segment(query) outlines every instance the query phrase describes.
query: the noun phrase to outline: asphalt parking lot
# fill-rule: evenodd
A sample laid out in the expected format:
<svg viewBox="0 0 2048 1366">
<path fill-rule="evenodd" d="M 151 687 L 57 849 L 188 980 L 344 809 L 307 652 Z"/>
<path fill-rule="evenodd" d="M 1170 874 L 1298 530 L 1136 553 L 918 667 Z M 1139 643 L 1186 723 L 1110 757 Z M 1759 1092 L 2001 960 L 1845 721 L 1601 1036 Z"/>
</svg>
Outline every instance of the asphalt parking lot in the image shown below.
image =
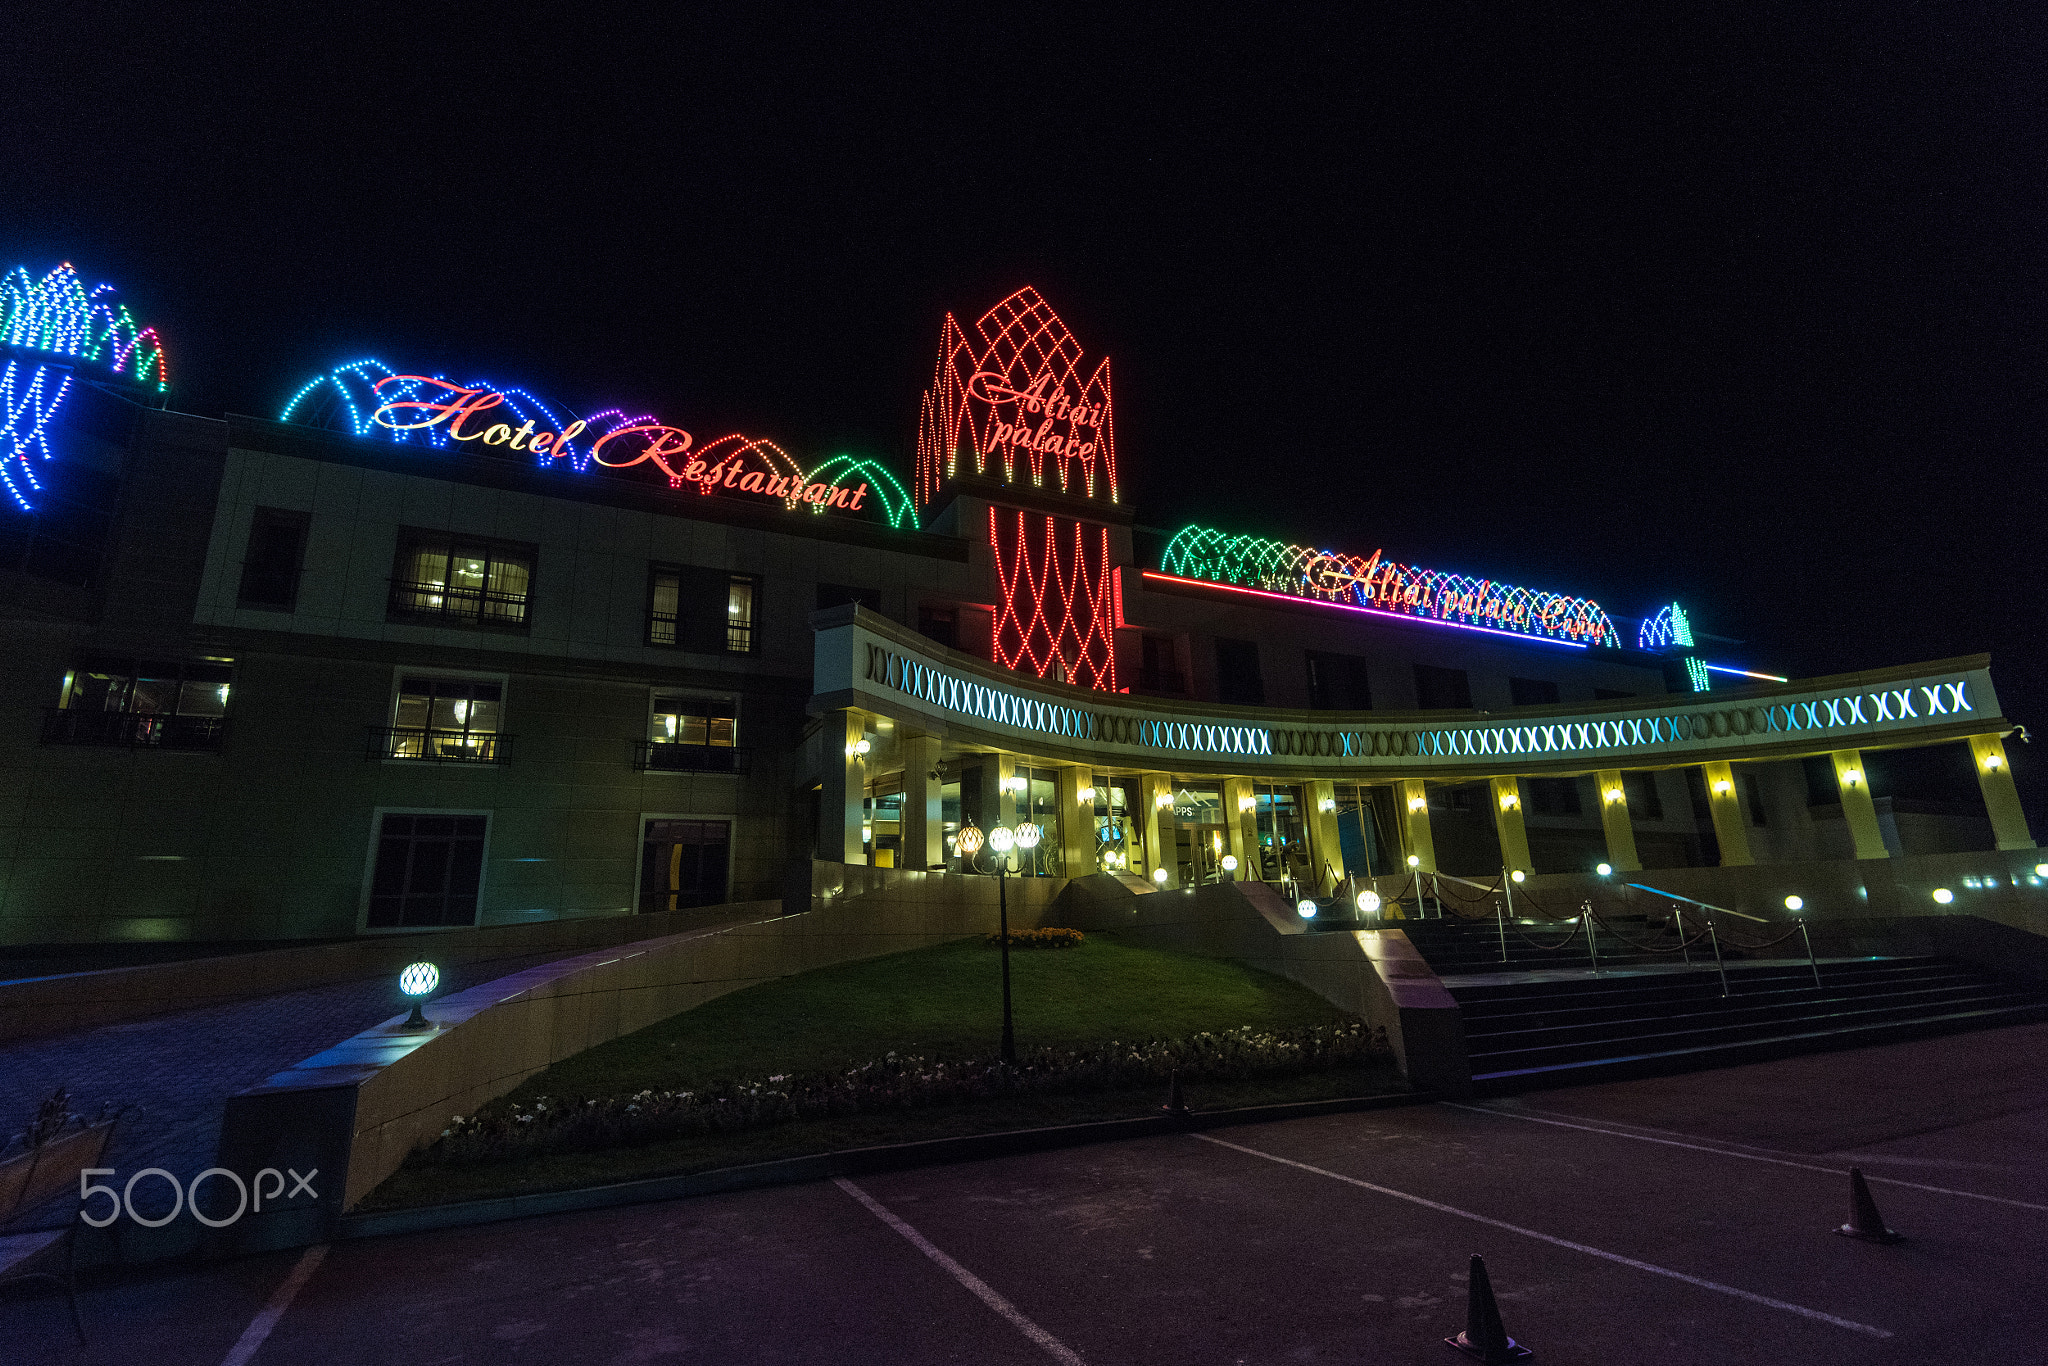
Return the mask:
<svg viewBox="0 0 2048 1366">
<path fill-rule="evenodd" d="M 1507 1329 L 1549 1363 L 2007 1362 L 2048 1360 L 2041 1248 L 2048 1235 L 2048 1025 L 1562 1092 L 1476 1106 L 1433 1105 L 1165 1137 L 830 1182 L 335 1245 L 219 1266 L 128 1273 L 83 1295 L 92 1347 L 70 1347 L 59 1301 L 39 1296 L 2 1302 L 7 1360 L 181 1363 L 723 1362 L 1248 1363 L 1456 1362 L 1441 1340 L 1463 1326 L 1468 1254 L 1485 1253 Z M 1885 1217 L 1910 1240 L 1887 1248 L 1843 1238 L 1849 1160 L 1864 1167 Z"/>
</svg>

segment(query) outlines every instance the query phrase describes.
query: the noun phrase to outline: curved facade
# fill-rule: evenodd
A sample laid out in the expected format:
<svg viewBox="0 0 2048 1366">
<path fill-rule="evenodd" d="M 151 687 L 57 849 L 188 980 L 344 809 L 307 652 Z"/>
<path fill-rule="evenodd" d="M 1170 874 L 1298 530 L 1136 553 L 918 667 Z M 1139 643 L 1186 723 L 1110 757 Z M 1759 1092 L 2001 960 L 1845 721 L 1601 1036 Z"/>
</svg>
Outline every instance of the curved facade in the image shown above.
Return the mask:
<svg viewBox="0 0 2048 1366">
<path fill-rule="evenodd" d="M 1177 535 L 1141 524 L 1119 482 L 1107 359 L 1086 351 L 1036 292 L 1021 290 L 966 328 L 949 318 L 905 477 L 883 453 L 807 452 L 753 433 L 710 436 L 638 407 L 573 407 L 518 386 L 347 360 L 317 378 L 279 377 L 279 420 L 166 412 L 134 382 L 83 374 L 33 439 L 38 505 L 0 510 L 0 941 L 305 938 L 656 910 L 807 894 L 815 862 L 958 869 L 958 831 L 1032 818 L 1047 830 L 1025 871 L 1055 877 L 1106 870 L 1174 888 L 1228 876 L 1266 878 L 1303 895 L 1410 866 L 1464 873 L 1790 862 L 2033 847 L 2003 757 L 2004 719 L 1985 657 L 1786 682 L 1703 651 L 1676 605 L 1597 605 L 1558 584 L 1532 588 L 1408 565 L 1381 549 L 1319 550 L 1195 527 Z M 1973 811 L 1923 811 L 1872 794 L 1870 754 L 1925 745 L 1967 751 L 1983 800 Z M 10 374 L 63 360 L 14 341 Z"/>
</svg>

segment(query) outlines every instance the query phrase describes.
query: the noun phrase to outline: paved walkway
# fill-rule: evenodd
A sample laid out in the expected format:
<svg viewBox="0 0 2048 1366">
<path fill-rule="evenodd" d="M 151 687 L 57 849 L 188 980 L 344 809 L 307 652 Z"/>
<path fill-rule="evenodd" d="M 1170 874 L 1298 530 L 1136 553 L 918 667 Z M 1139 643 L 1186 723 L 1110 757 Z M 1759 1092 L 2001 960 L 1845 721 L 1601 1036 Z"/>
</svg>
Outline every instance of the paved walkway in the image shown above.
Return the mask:
<svg viewBox="0 0 2048 1366">
<path fill-rule="evenodd" d="M 1429 1105 L 1240 1128 L 295 1250 L 202 1267 L 154 1268 L 89 1279 L 82 1311 L 95 1340 L 89 1357 L 71 1346 L 60 1298 L 0 1300 L 30 1361 L 147 1360 L 152 1366 L 721 1361 L 909 1366 L 1456 1364 L 1441 1339 L 1465 1326 L 1468 1256 L 1483 1252 L 1507 1329 L 1549 1363 L 1655 1363 L 1659 1366 L 1921 1366 L 2041 1361 L 2048 1320 L 2038 1269 L 2048 1218 L 2039 1153 L 2048 1134 L 2048 1025 L 2033 1025 L 1658 1079 L 1546 1092 L 1517 1105 Z M 1887 1248 L 1840 1237 L 1852 1160 L 1865 1167 L 1884 1217 L 1910 1240 Z"/>
<path fill-rule="evenodd" d="M 406 1009 L 393 974 L 386 974 L 245 1001 L 202 1007 L 67 1035 L 0 1044 L 0 1142 L 21 1131 L 40 1101 L 61 1084 L 70 1092 L 74 1111 L 92 1117 L 104 1104 L 141 1106 L 122 1122 L 105 1164 L 125 1173 L 157 1165 L 186 1180 L 213 1163 L 225 1101 L 231 1095 Z M 444 967 L 443 995 L 568 955 L 553 951 Z M 161 1182 L 146 1182 L 135 1190 L 137 1205 L 144 1205 L 152 1190 L 170 1200 Z"/>
</svg>

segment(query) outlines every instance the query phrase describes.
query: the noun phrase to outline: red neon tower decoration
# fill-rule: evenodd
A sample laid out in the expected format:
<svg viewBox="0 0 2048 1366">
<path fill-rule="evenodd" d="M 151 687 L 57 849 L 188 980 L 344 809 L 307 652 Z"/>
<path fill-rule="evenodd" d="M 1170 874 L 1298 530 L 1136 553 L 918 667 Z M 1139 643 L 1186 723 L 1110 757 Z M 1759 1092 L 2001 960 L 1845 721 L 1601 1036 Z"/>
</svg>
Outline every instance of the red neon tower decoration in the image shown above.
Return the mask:
<svg viewBox="0 0 2048 1366">
<path fill-rule="evenodd" d="M 933 385 L 922 398 L 916 461 L 916 495 L 920 505 L 930 505 L 944 481 L 962 472 L 1111 503 L 1118 501 L 1109 359 L 1102 358 L 1090 366 L 1073 334 L 1033 287 L 1027 285 L 978 318 L 971 339 L 949 313 L 945 319 Z"/>
<path fill-rule="evenodd" d="M 1025 511 L 990 507 L 989 526 L 999 588 L 993 651 L 996 661 L 1009 668 L 1081 686 L 1117 692 L 1113 636 L 1115 573 L 1110 557 L 1110 534 L 1106 527 Z"/>
</svg>

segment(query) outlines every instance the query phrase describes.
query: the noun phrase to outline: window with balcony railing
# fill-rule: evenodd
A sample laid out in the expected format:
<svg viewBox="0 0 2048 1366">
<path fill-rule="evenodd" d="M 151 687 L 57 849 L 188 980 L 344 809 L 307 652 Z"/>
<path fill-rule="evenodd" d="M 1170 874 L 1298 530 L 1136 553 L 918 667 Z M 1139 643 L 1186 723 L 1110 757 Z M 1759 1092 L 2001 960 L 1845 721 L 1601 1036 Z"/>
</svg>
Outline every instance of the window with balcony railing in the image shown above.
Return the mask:
<svg viewBox="0 0 2048 1366">
<path fill-rule="evenodd" d="M 659 564 L 651 565 L 647 644 L 710 653 L 754 653 L 757 643 L 758 578 L 713 568 Z"/>
<path fill-rule="evenodd" d="M 656 695 L 649 738 L 639 746 L 635 767 L 643 771 L 746 772 L 750 751 L 737 746 L 737 708 L 733 699 L 688 695 Z"/>
<path fill-rule="evenodd" d="M 227 703 L 231 688 L 232 662 L 225 660 L 166 661 L 115 657 L 89 657 L 65 675 L 58 706 L 45 711 L 42 743 L 210 751 L 221 748 L 225 735 Z"/>
<path fill-rule="evenodd" d="M 401 539 L 390 588 L 388 615 L 392 620 L 525 631 L 536 554 L 531 547 L 408 534 Z"/>
<path fill-rule="evenodd" d="M 502 762 L 509 737 L 501 732 L 503 684 L 473 679 L 408 675 L 401 678 L 391 726 L 371 728 L 369 757 L 384 759 L 495 764 Z"/>
</svg>

